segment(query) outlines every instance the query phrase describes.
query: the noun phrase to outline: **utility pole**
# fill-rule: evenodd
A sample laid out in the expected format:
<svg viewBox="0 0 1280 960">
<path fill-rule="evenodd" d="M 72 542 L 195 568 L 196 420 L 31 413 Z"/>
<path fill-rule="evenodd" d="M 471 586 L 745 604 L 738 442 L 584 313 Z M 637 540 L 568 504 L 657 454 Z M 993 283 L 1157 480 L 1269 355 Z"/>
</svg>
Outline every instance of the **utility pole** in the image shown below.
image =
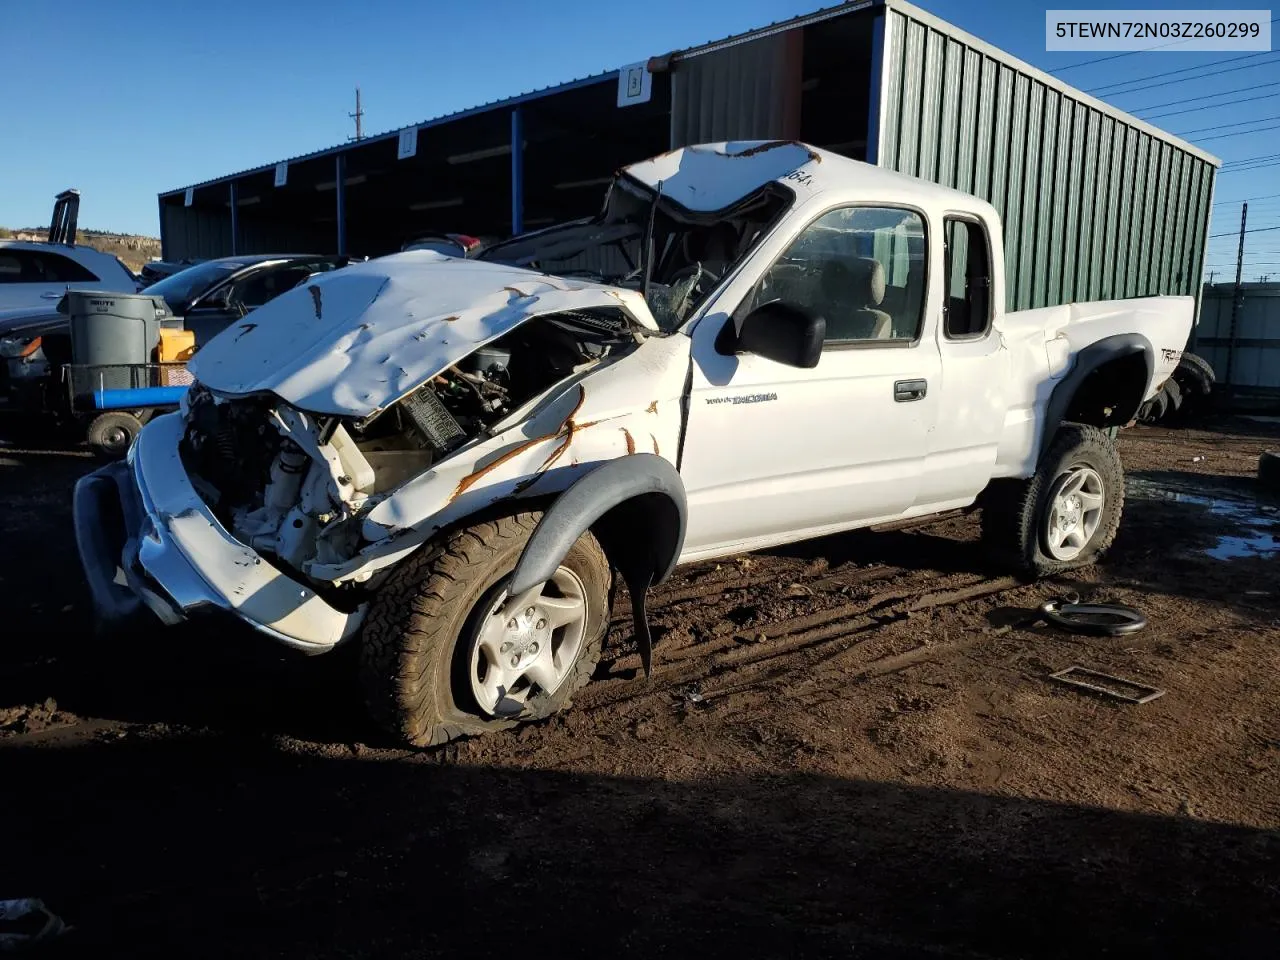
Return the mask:
<svg viewBox="0 0 1280 960">
<path fill-rule="evenodd" d="M 1246 201 L 1242 206 L 1242 211 L 1237 260 L 1237 265 L 1228 337 L 1228 347 L 1224 385 L 1230 393 L 1231 387 L 1231 377 L 1235 346 L 1238 313 L 1242 300 L 1242 288 L 1241 288 L 1248 205 Z"/>
<path fill-rule="evenodd" d="M 362 124 L 363 113 L 361 99 L 361 91 L 359 87 L 356 88 L 356 108 L 354 113 L 350 113 L 347 115 L 355 120 L 355 133 L 354 137 L 348 137 L 349 140 L 359 141 L 363 139 Z"/>
</svg>

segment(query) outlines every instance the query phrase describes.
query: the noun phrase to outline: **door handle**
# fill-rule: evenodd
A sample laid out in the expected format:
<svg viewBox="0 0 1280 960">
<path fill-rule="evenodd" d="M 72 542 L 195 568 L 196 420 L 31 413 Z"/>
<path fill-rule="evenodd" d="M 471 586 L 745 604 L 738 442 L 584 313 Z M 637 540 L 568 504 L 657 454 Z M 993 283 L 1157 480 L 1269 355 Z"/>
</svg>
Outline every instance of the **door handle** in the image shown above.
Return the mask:
<svg viewBox="0 0 1280 960">
<path fill-rule="evenodd" d="M 924 398 L 927 393 L 927 381 L 922 379 L 895 381 L 894 386 L 894 401 L 899 402 L 909 402 Z"/>
</svg>

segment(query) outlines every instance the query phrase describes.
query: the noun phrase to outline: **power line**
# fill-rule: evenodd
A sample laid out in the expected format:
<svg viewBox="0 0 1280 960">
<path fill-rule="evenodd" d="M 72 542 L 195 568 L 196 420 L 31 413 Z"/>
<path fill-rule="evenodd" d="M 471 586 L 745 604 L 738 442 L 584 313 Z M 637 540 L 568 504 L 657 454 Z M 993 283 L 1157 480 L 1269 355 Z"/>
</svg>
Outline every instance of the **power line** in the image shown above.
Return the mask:
<svg viewBox="0 0 1280 960">
<path fill-rule="evenodd" d="M 1132 112 L 1137 112 L 1169 106 L 1178 106 L 1183 104 L 1216 97 L 1242 93 L 1269 87 L 1280 86 L 1280 81 L 1264 83 L 1248 86 L 1241 88 L 1204 95 L 1198 97 L 1184 98 L 1177 100 L 1131 108 Z"/>
<path fill-rule="evenodd" d="M 1252 63 L 1238 66 L 1223 70 L 1213 70 L 1207 73 L 1191 77 L 1186 77 L 1176 80 L 1168 80 L 1152 84 L 1143 84 L 1128 90 L 1111 91 L 1106 95 L 1113 96 L 1139 92 L 1185 81 L 1203 79 L 1257 66 L 1259 64 Z M 1195 66 L 1153 75 L 1144 79 L 1152 79 L 1171 76 L 1216 65 L 1210 64 L 1202 64 Z M 1218 65 L 1261 57 L 1270 56 L 1271 50 L 1229 58 L 1218 62 Z M 1083 92 L 1092 93 L 1135 82 L 1131 79 L 1088 89 Z"/>
<path fill-rule="evenodd" d="M 1173 134 L 1176 136 L 1185 136 L 1190 134 L 1228 128 L 1228 127 L 1241 126 L 1254 123 L 1280 120 L 1280 115 L 1273 116 L 1254 118 L 1253 119 L 1194 129 Z"/>
<path fill-rule="evenodd" d="M 1218 134 L 1208 137 L 1198 137 L 1197 141 L 1202 142 L 1240 135 L 1244 135 L 1280 129 L 1280 124 L 1262 127 L 1251 130 L 1238 131 L 1230 133 Z"/>
<path fill-rule="evenodd" d="M 1275 154 L 1260 155 L 1252 157 L 1242 158 L 1236 160 L 1226 161 L 1222 166 L 1227 167 L 1259 160 L 1267 160 L 1280 158 L 1280 153 Z M 1274 196 L 1280 196 L 1279 194 Z"/>
<path fill-rule="evenodd" d="M 1220 175 L 1255 171 L 1280 165 L 1280 158 L 1274 161 L 1235 168 L 1227 170 L 1221 171 Z"/>
<path fill-rule="evenodd" d="M 1260 200 L 1275 198 L 1280 197 L 1280 193 L 1265 196 L 1230 200 L 1221 200 L 1214 203 L 1213 206 L 1223 205 L 1227 204 L 1250 203 Z"/>
<path fill-rule="evenodd" d="M 1226 101 L 1218 104 L 1211 104 L 1163 113 L 1150 116 L 1143 118 L 1149 121 L 1188 113 L 1214 109 L 1260 100 L 1272 99 L 1280 97 L 1280 93 L 1272 93 Z"/>
<path fill-rule="evenodd" d="M 1280 225 L 1268 227 L 1245 229 L 1244 233 L 1249 234 L 1259 232 L 1264 232 L 1280 230 Z M 1229 233 L 1211 235 L 1210 239 L 1225 237 L 1238 236 L 1240 231 L 1233 231 Z"/>
</svg>

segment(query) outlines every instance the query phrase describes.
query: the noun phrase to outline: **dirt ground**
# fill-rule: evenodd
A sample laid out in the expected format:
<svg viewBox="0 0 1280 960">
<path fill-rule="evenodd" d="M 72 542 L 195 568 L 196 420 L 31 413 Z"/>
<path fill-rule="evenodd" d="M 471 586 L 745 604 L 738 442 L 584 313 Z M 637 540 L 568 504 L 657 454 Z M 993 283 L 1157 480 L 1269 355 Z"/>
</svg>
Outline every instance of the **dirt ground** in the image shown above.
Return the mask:
<svg viewBox="0 0 1280 960">
<path fill-rule="evenodd" d="M 1280 447 L 1276 426 L 1235 418 L 1191 428 L 1126 431 L 1121 445 L 1131 481 L 1120 537 L 1105 564 L 1032 587 L 1000 577 L 977 544 L 977 516 L 959 516 L 898 532 L 857 533 L 685 569 L 655 591 L 656 673 L 647 683 L 629 646 L 624 597 L 598 674 L 569 713 L 538 725 L 421 754 L 384 748 L 361 715 L 348 653 L 302 661 L 223 623 L 153 631 L 105 646 L 94 640 L 70 530 L 70 487 L 94 463 L 82 452 L 0 448 L 0 897 L 38 896 L 76 928 L 53 951 L 78 955 L 418 957 L 488 955 L 893 957 L 1276 956 L 1280 928 L 1280 513 L 1253 488 L 1258 452 Z M 1140 607 L 1151 625 L 1127 638 L 1087 638 L 1036 624 L 1031 613 L 1044 600 L 1070 592 Z M 1164 689 L 1164 696 L 1140 706 L 1058 685 L 1047 675 L 1077 664 Z"/>
</svg>

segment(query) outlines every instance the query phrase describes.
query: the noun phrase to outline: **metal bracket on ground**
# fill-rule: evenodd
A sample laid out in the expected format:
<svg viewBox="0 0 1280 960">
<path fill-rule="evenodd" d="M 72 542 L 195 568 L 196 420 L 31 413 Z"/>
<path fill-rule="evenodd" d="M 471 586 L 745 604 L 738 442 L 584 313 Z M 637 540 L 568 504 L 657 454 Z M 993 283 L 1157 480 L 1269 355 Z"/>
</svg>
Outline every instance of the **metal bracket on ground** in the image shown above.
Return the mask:
<svg viewBox="0 0 1280 960">
<path fill-rule="evenodd" d="M 1129 703 L 1144 704 L 1152 701 L 1164 695 L 1166 690 L 1074 665 L 1066 669 L 1050 674 L 1050 679 Z"/>
</svg>

